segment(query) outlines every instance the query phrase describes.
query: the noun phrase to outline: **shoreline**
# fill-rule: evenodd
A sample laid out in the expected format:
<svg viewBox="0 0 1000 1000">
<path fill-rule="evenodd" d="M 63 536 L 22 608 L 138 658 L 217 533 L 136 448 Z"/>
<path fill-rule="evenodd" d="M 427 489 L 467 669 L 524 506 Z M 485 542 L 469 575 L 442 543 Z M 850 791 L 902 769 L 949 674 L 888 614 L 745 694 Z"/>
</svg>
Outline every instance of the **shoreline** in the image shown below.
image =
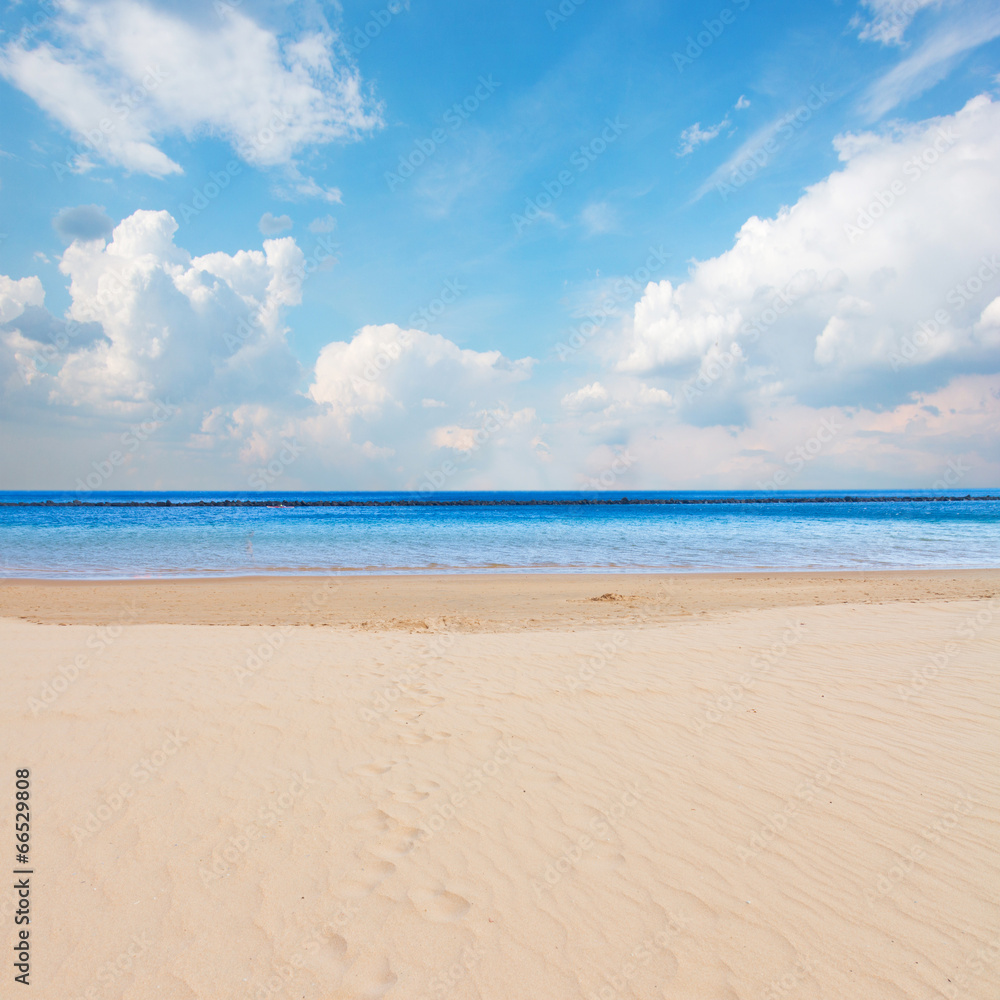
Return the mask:
<svg viewBox="0 0 1000 1000">
<path fill-rule="evenodd" d="M 684 617 L 783 607 L 941 602 L 990 599 L 1000 594 L 1000 568 L 978 569 L 711 572 L 699 573 L 532 573 L 370 574 L 323 576 L 260 576 L 109 580 L 0 579 L 0 618 L 59 624 L 103 624 L 322 625 L 364 629 L 490 631 L 556 628 L 594 628 L 642 624 L 662 624 Z"/>
</svg>

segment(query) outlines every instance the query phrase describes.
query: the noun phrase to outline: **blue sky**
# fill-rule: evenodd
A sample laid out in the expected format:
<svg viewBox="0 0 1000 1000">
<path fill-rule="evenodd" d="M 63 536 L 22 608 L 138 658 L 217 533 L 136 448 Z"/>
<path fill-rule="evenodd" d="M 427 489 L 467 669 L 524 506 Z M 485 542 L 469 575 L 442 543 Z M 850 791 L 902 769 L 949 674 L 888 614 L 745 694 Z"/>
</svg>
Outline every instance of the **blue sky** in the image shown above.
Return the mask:
<svg viewBox="0 0 1000 1000">
<path fill-rule="evenodd" d="M 796 4 L 743 0 L 722 4 L 523 2 L 494 6 L 394 0 L 389 4 L 53 2 L 7 5 L 0 44 L 0 320 L 4 485 L 10 488 L 401 488 L 640 488 L 997 485 L 1000 338 L 998 154 L 1000 11 L 976 0 Z"/>
</svg>

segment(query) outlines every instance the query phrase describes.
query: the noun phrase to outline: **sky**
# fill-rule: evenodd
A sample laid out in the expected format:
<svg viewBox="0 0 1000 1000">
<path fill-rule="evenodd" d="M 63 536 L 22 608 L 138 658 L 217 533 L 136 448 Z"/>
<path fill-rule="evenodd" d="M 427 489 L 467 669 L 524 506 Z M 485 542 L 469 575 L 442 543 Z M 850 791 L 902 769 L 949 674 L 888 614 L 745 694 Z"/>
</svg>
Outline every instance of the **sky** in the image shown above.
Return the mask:
<svg viewBox="0 0 1000 1000">
<path fill-rule="evenodd" d="M 675 3 L 649 0 L 517 0 L 504 4 L 376 0 L 334 3 L 250 0 L 20 0 L 0 13 L 0 488 L 122 490 L 794 489 L 975 488 L 1000 486 L 1000 7 L 990 0 L 741 0 Z"/>
</svg>

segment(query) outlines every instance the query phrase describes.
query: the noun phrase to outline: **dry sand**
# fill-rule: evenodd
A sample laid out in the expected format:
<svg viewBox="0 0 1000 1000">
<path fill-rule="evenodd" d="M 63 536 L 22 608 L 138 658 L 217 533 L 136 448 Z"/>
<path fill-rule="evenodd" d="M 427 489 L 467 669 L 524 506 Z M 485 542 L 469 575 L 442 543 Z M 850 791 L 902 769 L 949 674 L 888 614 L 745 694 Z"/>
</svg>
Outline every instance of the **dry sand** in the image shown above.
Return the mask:
<svg viewBox="0 0 1000 1000">
<path fill-rule="evenodd" d="M 12 979 L 14 890 L 0 890 L 1 997 L 195 1000 L 386 998 L 792 1000 L 956 997 L 995 1000 L 1000 987 L 1000 570 L 962 573 L 639 577 L 553 576 L 417 577 L 97 584 L 0 583 L 4 680 L 0 740 L 5 769 L 0 828 L 11 832 L 14 768 L 32 773 L 32 987 L 22 993 Z"/>
</svg>

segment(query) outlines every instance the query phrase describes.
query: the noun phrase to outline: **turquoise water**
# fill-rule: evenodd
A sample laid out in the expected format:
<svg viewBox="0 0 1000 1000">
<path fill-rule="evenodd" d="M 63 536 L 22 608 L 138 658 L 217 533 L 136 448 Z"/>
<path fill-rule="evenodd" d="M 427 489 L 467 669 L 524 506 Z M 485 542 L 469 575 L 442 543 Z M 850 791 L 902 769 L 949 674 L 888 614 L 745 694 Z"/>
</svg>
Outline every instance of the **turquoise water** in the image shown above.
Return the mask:
<svg viewBox="0 0 1000 1000">
<path fill-rule="evenodd" d="M 851 492 L 863 502 L 749 505 L 696 503 L 675 506 L 591 505 L 453 507 L 203 508 L 0 507 L 0 575 L 7 577 L 82 579 L 357 573 L 497 571 L 724 571 L 1000 567 L 1000 502 L 989 500 L 943 503 L 877 503 L 863 498 L 878 495 L 937 496 L 916 491 Z M 88 500 L 136 500 L 265 499 L 260 493 L 92 493 Z M 602 499 L 594 493 L 440 493 L 432 499 Z M 301 499 L 418 499 L 410 493 L 274 494 Z M 0 493 L 0 502 L 45 501 L 72 502 L 76 493 Z M 764 496 L 759 493 L 633 493 L 629 496 L 728 499 Z M 808 499 L 822 494 L 768 494 Z"/>
</svg>

